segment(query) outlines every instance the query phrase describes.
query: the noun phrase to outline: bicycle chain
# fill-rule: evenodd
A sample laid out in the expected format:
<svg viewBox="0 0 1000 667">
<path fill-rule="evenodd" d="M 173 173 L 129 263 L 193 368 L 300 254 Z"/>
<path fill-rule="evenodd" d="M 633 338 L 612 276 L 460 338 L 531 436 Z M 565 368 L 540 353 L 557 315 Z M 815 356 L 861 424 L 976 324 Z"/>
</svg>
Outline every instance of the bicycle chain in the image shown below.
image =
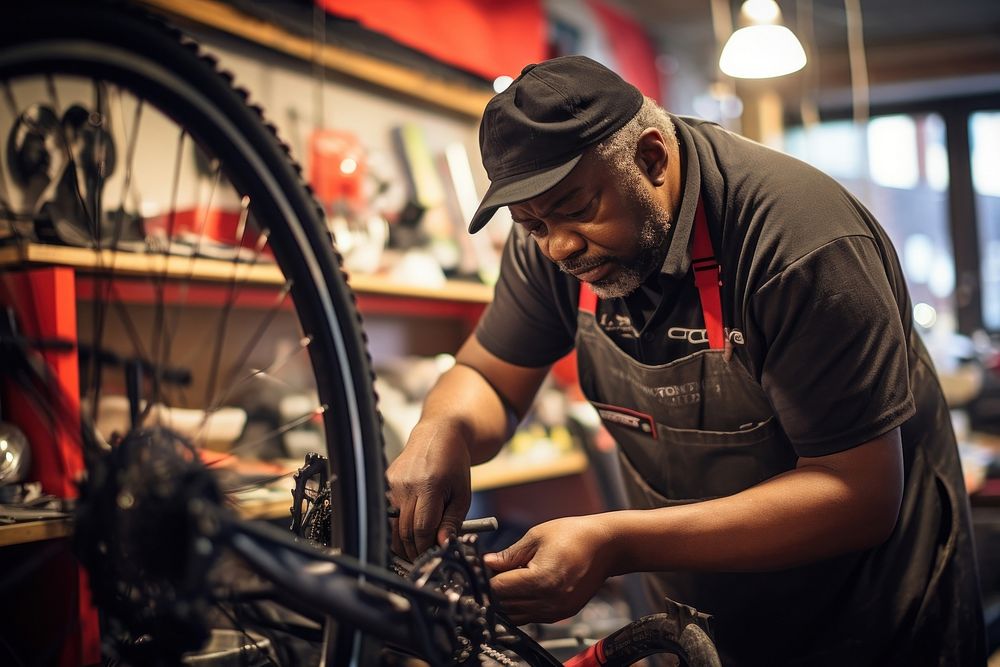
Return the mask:
<svg viewBox="0 0 1000 667">
<path fill-rule="evenodd" d="M 328 482 L 315 499 L 311 520 L 305 528 L 307 538 L 312 541 L 324 546 L 330 546 L 332 539 L 332 515 L 331 488 Z"/>
<path fill-rule="evenodd" d="M 508 657 L 498 650 L 486 644 L 480 644 L 480 653 L 492 659 L 505 667 L 516 667 L 517 663 L 512 659 Z"/>
<path fill-rule="evenodd" d="M 496 623 L 492 610 L 486 571 L 476 548 L 477 536 L 469 534 L 453 538 L 443 545 L 431 548 L 417 559 L 406 576 L 419 586 L 433 589 L 445 595 L 450 602 L 441 623 L 448 619 L 446 627 L 453 639 L 450 659 L 458 665 L 479 664 L 473 661 L 481 655 L 488 657 L 505 667 L 518 664 L 490 645 L 494 638 Z M 399 573 L 403 568 L 396 564 L 393 569 Z"/>
</svg>

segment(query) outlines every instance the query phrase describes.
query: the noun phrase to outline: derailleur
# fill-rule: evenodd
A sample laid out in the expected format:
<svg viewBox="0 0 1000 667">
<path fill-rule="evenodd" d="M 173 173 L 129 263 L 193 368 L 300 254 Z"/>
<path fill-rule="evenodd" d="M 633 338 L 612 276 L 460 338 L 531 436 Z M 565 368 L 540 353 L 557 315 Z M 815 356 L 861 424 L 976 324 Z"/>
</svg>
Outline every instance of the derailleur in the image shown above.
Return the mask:
<svg viewBox="0 0 1000 667">
<path fill-rule="evenodd" d="M 498 640 L 503 638 L 505 627 L 498 619 L 490 597 L 488 575 L 477 547 L 478 536 L 472 533 L 451 537 L 445 544 L 428 549 L 412 565 L 395 558 L 392 568 L 420 588 L 438 593 L 447 601 L 444 606 L 426 609 L 426 619 L 432 645 L 446 648 L 442 656 L 448 664 L 466 665 L 481 664 L 479 656 L 485 656 L 502 665 L 515 665 L 516 657 L 498 648 Z"/>
<path fill-rule="evenodd" d="M 293 474 L 292 504 L 290 511 L 292 522 L 289 529 L 297 536 L 305 538 L 319 545 L 327 547 L 331 546 L 332 527 L 331 523 L 333 515 L 331 485 L 327 458 L 316 453 L 306 454 L 304 465 Z"/>
</svg>

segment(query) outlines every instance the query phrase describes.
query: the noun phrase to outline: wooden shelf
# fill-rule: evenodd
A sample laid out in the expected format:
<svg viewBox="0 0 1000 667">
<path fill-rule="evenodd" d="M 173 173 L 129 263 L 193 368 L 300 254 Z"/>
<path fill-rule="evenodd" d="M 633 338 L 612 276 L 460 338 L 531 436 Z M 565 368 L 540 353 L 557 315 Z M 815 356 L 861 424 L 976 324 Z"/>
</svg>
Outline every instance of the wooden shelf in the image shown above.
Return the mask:
<svg viewBox="0 0 1000 667">
<path fill-rule="evenodd" d="M 291 514 L 290 509 L 292 502 L 290 494 L 285 493 L 288 497 L 285 499 L 275 499 L 267 501 L 252 501 L 241 503 L 237 506 L 239 514 L 242 518 L 249 519 L 263 520 L 288 519 L 289 523 L 291 522 Z"/>
<path fill-rule="evenodd" d="M 588 468 L 587 456 L 581 451 L 572 451 L 551 459 L 533 460 L 527 457 L 502 456 L 480 465 L 471 468 L 472 486 L 473 491 L 480 491 L 522 484 L 582 473 Z"/>
<path fill-rule="evenodd" d="M 68 537 L 73 533 L 73 523 L 71 518 L 54 519 L 22 522 L 0 526 L 0 547 Z M 262 501 L 251 500 L 237 505 L 236 510 L 243 519 L 276 519 L 290 516 L 289 509 L 290 503 L 290 499 Z"/>
<path fill-rule="evenodd" d="M 87 272 L 137 278 L 153 276 L 204 282 L 226 283 L 234 280 L 247 285 L 273 286 L 282 285 L 285 281 L 278 267 L 272 263 L 239 263 L 202 257 L 189 257 L 107 250 L 99 251 L 82 248 L 31 243 L 22 243 L 0 247 L 0 267 L 8 268 L 34 266 L 65 266 Z M 493 293 L 492 287 L 482 284 L 459 281 L 448 281 L 441 287 L 432 287 L 403 283 L 378 276 L 357 274 L 349 276 L 349 284 L 353 291 L 363 294 L 479 304 L 490 303 Z"/>
<path fill-rule="evenodd" d="M 363 294 L 417 298 L 479 304 L 485 305 L 493 299 L 493 287 L 484 284 L 450 280 L 440 287 L 431 287 L 407 284 L 377 276 L 358 274 L 349 276 L 349 286 L 356 292 Z"/>
<path fill-rule="evenodd" d="M 413 70 L 336 46 L 318 45 L 311 39 L 291 33 L 264 20 L 248 15 L 219 0 L 139 0 L 142 4 L 173 19 L 179 19 L 225 32 L 311 63 L 319 62 L 330 70 L 431 104 L 437 107 L 459 113 L 478 121 L 492 93 L 440 80 Z"/>
<path fill-rule="evenodd" d="M 22 522 L 0 526 L 0 547 L 66 537 L 72 533 L 72 524 L 70 518 Z"/>
</svg>

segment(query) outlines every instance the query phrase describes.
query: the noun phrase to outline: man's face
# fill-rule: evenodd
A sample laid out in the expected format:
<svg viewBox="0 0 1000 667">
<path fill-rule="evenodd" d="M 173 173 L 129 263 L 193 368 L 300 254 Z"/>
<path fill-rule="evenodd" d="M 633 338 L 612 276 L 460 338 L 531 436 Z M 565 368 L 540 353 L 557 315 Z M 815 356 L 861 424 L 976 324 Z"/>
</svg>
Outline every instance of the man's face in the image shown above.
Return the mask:
<svg viewBox="0 0 1000 667">
<path fill-rule="evenodd" d="M 624 296 L 636 290 L 646 277 L 661 266 L 667 250 L 667 238 L 671 217 L 669 210 L 653 196 L 653 187 L 633 162 L 622 169 L 613 169 L 589 152 L 565 179 L 550 190 L 528 201 L 509 206 L 513 219 L 530 233 L 545 256 L 557 264 L 560 269 L 590 284 L 597 295 L 604 299 Z"/>
</svg>

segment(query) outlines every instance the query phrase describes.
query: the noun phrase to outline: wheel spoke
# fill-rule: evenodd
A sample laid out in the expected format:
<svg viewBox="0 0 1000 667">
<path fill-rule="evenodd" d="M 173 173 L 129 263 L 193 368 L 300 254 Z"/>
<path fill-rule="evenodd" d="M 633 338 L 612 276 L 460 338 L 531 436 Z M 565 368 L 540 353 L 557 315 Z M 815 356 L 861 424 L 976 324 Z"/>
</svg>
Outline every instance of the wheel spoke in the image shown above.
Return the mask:
<svg viewBox="0 0 1000 667">
<path fill-rule="evenodd" d="M 203 404 L 207 406 L 212 404 L 215 393 L 222 353 L 222 349 L 229 320 L 229 315 L 235 302 L 235 289 L 238 272 L 238 263 L 234 259 L 232 272 L 227 287 L 227 296 L 222 308 L 217 326 L 210 367 L 209 378 L 204 397 Z M 240 219 L 237 228 L 237 253 L 242 249 L 247 220 L 249 213 L 250 200 L 249 196 L 244 195 L 241 201 Z"/>
<path fill-rule="evenodd" d="M 155 311 L 152 330 L 152 358 L 153 366 L 151 395 L 143 415 L 143 422 L 154 404 L 162 401 L 162 368 L 167 362 L 166 355 L 168 345 L 164 343 L 165 301 L 165 288 L 173 238 L 183 153 L 187 132 L 181 127 L 178 137 L 175 154 L 172 183 L 167 216 L 166 243 L 165 248 L 161 254 L 162 268 L 159 274 L 154 275 Z"/>
<path fill-rule="evenodd" d="M 216 606 L 228 619 L 238 631 L 242 633 L 246 640 L 251 643 L 260 654 L 266 658 L 267 663 L 276 667 L 281 667 L 274 660 L 267 648 L 259 645 L 257 641 L 249 633 L 235 616 L 227 609 L 221 605 Z"/>
<path fill-rule="evenodd" d="M 91 407 L 91 421 L 96 420 L 97 408 L 100 400 L 101 378 L 103 372 L 102 355 L 98 352 L 103 348 L 104 332 L 107 310 L 105 297 L 108 293 L 108 286 L 114 279 L 114 262 L 112 258 L 110 273 L 99 272 L 95 280 L 95 291 L 97 295 L 91 305 L 92 330 L 91 339 L 95 354 L 91 355 L 88 365 L 89 376 L 92 380 L 89 393 L 89 399 Z M 105 144 L 106 137 L 110 138 L 110 134 L 103 131 L 105 127 L 111 128 L 110 117 L 107 109 L 105 88 L 101 82 L 94 80 L 95 113 L 100 114 L 101 124 L 97 134 L 97 140 L 102 144 L 96 147 L 96 156 L 98 160 L 98 180 L 92 198 L 96 221 L 94 231 L 98 255 L 100 258 L 103 245 L 100 222 L 102 215 L 101 197 L 107 165 L 106 160 L 106 151 L 110 149 Z"/>
<path fill-rule="evenodd" d="M 304 414 L 281 425 L 274 429 L 259 436 L 252 440 L 247 441 L 231 448 L 225 457 L 221 458 L 209 465 L 215 465 L 233 456 L 238 453 L 252 452 L 254 448 L 267 442 L 273 438 L 284 434 L 298 427 L 308 423 L 323 414 L 327 411 L 327 406 L 320 405 Z"/>
<path fill-rule="evenodd" d="M 131 191 L 134 164 L 138 139 L 140 122 L 144 105 L 144 100 L 136 98 L 136 105 L 132 117 L 131 132 L 125 124 L 126 115 L 124 105 L 124 95 L 119 88 L 118 99 L 122 129 L 122 135 L 125 140 L 125 159 L 123 176 L 116 214 L 113 225 L 111 246 L 113 253 L 117 252 L 126 215 L 126 206 L 128 195 Z"/>
<path fill-rule="evenodd" d="M 223 406 L 237 388 L 247 380 L 260 374 L 260 371 L 253 371 L 242 379 L 236 379 L 240 372 L 245 366 L 250 356 L 264 336 L 278 314 L 282 311 L 292 286 L 291 282 L 287 282 L 279 294 L 273 306 L 263 314 L 256 328 L 232 364 L 225 384 L 226 390 L 207 407 L 202 423 L 202 428 L 209 418 Z M 293 349 L 293 353 L 305 348 L 308 344 L 308 339 L 300 339 L 300 346 Z"/>
</svg>

